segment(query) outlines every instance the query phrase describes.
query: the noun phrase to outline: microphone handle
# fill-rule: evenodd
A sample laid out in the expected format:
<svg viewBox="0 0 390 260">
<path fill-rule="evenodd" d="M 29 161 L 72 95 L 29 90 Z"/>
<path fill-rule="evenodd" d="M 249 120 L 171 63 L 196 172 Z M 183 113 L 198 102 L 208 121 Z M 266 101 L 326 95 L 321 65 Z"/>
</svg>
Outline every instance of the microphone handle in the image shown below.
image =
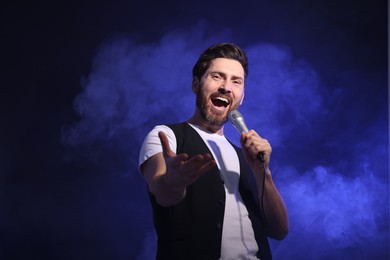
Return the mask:
<svg viewBox="0 0 390 260">
<path fill-rule="evenodd" d="M 258 159 L 262 162 L 264 163 L 265 162 L 264 157 L 262 152 L 259 152 L 257 156 L 257 160 Z"/>
</svg>

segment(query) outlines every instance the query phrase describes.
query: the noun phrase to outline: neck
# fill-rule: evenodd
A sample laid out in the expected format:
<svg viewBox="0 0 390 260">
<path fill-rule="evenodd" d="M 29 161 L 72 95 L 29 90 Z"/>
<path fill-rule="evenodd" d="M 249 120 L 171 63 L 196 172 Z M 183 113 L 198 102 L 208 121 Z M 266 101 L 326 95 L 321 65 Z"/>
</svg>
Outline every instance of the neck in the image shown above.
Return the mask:
<svg viewBox="0 0 390 260">
<path fill-rule="evenodd" d="M 223 135 L 224 133 L 224 126 L 222 125 L 212 125 L 206 122 L 205 121 L 199 114 L 198 116 L 196 112 L 187 122 L 188 123 L 196 125 L 205 130 L 212 133 L 218 133 L 216 134 Z"/>
</svg>

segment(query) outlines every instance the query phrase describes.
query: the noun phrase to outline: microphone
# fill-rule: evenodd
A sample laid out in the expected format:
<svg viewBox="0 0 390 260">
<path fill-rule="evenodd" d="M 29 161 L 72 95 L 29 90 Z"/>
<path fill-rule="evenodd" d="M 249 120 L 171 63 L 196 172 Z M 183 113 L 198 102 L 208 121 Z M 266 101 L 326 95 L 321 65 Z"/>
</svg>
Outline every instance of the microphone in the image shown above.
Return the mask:
<svg viewBox="0 0 390 260">
<path fill-rule="evenodd" d="M 243 132 L 246 133 L 249 131 L 246 125 L 243 117 L 241 113 L 237 110 L 234 110 L 229 113 L 228 118 L 231 124 L 237 129 L 240 134 Z M 257 157 L 261 162 L 265 162 L 264 161 L 263 153 L 259 152 L 259 153 L 257 156 Z"/>
</svg>

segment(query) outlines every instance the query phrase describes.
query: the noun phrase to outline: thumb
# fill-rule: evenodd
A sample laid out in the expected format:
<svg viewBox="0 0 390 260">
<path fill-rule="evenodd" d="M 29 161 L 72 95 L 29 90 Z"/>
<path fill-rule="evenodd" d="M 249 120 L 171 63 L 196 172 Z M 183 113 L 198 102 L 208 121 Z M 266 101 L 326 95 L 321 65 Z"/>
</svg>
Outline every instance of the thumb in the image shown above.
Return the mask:
<svg viewBox="0 0 390 260">
<path fill-rule="evenodd" d="M 172 157 L 176 155 L 171 149 L 169 145 L 169 142 L 167 136 L 161 130 L 158 134 L 159 138 L 160 139 L 163 151 L 163 155 L 166 156 Z"/>
</svg>

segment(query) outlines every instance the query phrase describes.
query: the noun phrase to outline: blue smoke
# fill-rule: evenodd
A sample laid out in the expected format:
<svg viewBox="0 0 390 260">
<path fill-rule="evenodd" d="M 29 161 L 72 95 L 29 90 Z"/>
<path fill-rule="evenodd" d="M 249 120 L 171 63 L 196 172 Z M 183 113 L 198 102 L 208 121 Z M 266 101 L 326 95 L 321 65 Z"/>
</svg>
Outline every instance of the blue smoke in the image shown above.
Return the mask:
<svg viewBox="0 0 390 260">
<path fill-rule="evenodd" d="M 362 76 L 357 73 L 352 75 L 355 79 L 348 86 L 341 82 L 331 86 L 321 82 L 321 75 L 306 61 L 294 56 L 288 47 L 259 41 L 243 47 L 249 56 L 250 68 L 244 103 L 240 109 L 249 127 L 255 129 L 270 142 L 273 147 L 271 167 L 275 181 L 286 201 L 290 220 L 290 233 L 283 242 L 270 241 L 275 259 L 365 259 L 369 258 L 383 259 L 388 255 L 389 229 L 388 134 L 385 104 L 380 104 L 379 109 L 369 116 L 364 112 L 366 108 L 353 102 L 354 94 L 350 91 Z M 188 30 L 169 33 L 159 42 L 141 44 L 130 38 L 112 40 L 102 44 L 93 62 L 92 72 L 82 80 L 83 90 L 74 101 L 75 110 L 80 114 L 80 121 L 63 129 L 63 142 L 68 147 L 84 147 L 83 152 L 89 156 L 91 144 L 103 146 L 108 144 L 122 156 L 111 160 L 123 164 L 132 181 L 129 188 L 141 193 L 145 192 L 142 179 L 137 171 L 138 150 L 147 132 L 156 124 L 177 122 L 187 120 L 194 112 L 195 98 L 191 90 L 191 70 L 201 51 L 215 42 L 237 42 L 231 32 L 226 31 L 212 37 L 205 35 L 203 31 L 207 24 L 201 23 Z M 141 260 L 153 256 L 155 238 L 151 227 L 143 232 L 145 245 L 137 254 Z M 134 213 L 142 204 L 146 213 L 149 209 L 145 194 L 134 194 Z M 226 136 L 238 145 L 238 133 L 228 124 L 226 130 Z M 107 170 L 117 167 L 105 160 Z M 98 150 L 94 150 L 95 157 L 99 157 Z"/>
</svg>

